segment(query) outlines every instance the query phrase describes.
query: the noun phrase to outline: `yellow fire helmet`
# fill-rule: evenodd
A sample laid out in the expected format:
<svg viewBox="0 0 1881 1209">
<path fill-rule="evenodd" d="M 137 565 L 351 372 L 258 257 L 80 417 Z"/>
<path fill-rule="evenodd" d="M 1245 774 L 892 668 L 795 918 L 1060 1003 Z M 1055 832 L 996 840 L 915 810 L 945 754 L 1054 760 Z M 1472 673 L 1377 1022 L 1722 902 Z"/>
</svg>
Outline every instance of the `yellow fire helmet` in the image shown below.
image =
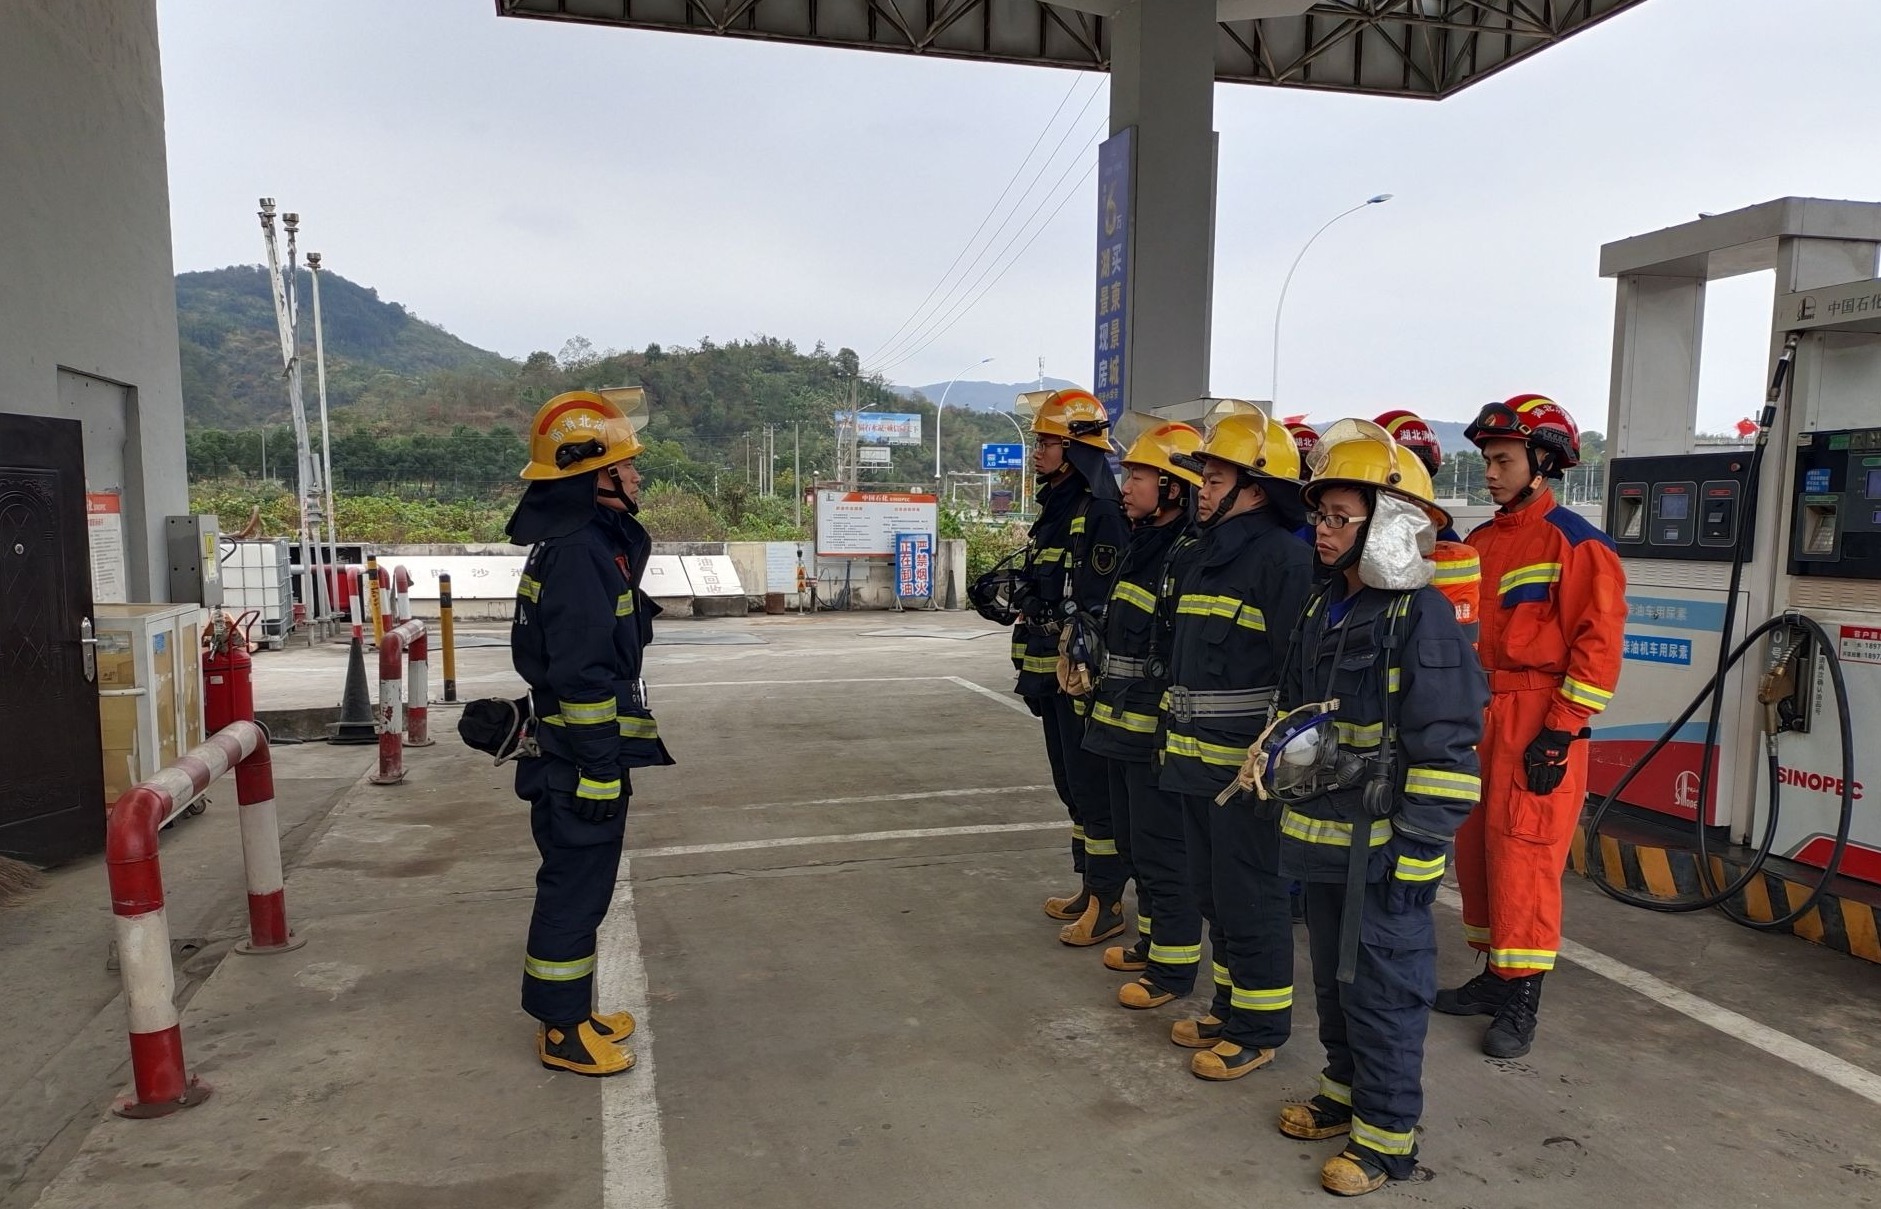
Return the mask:
<svg viewBox="0 0 1881 1209">
<path fill-rule="evenodd" d="M 539 408 L 530 426 L 530 461 L 520 474 L 524 480 L 548 480 L 574 477 L 638 455 L 645 450 L 630 415 L 638 415 L 644 424 L 646 412 L 644 390 L 637 388 L 615 388 L 598 391 L 572 391 L 553 397 Z"/>
<path fill-rule="evenodd" d="M 1257 406 L 1237 400 L 1225 400 L 1210 411 L 1215 417 L 1207 430 L 1200 456 L 1224 461 L 1260 476 L 1297 482 L 1300 470 L 1300 457 L 1291 435 L 1285 426 L 1274 420 Z"/>
<path fill-rule="evenodd" d="M 1106 409 L 1091 393 L 1078 388 L 1066 388 L 1061 390 L 1028 392 L 1019 396 L 1014 411 L 1031 417 L 1031 430 L 1034 434 L 1058 436 L 1109 452 L 1112 447 L 1108 435 L 1110 423 Z"/>
<path fill-rule="evenodd" d="M 1133 412 L 1127 414 L 1123 423 L 1119 425 L 1120 434 L 1130 439 L 1129 449 L 1120 460 L 1124 466 L 1142 465 L 1195 486 L 1200 486 L 1201 474 L 1192 467 L 1203 442 L 1201 431 L 1186 423 L 1164 420 Z"/>
<path fill-rule="evenodd" d="M 1386 429 L 1371 421 L 1359 419 L 1342 419 L 1323 433 L 1311 459 L 1312 477 L 1304 487 L 1303 498 L 1309 507 L 1316 506 L 1320 493 L 1332 486 L 1360 486 L 1385 491 L 1418 504 L 1440 528 L 1452 523 L 1449 514 L 1436 505 L 1434 486 L 1429 470 L 1415 451 L 1399 444 Z"/>
</svg>

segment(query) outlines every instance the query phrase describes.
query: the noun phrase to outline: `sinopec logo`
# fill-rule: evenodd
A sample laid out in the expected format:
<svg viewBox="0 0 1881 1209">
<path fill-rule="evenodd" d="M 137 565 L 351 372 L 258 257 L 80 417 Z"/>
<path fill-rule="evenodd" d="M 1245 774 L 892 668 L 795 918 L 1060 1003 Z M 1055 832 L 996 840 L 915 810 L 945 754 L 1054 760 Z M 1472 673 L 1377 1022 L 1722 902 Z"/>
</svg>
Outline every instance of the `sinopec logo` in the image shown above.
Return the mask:
<svg viewBox="0 0 1881 1209">
<path fill-rule="evenodd" d="M 1779 784 L 1838 796 L 1842 794 L 1843 782 L 1840 777 L 1783 766 L 1779 766 Z M 1863 783 L 1856 781 L 1853 786 L 1852 800 L 1859 801 L 1863 798 Z"/>
</svg>

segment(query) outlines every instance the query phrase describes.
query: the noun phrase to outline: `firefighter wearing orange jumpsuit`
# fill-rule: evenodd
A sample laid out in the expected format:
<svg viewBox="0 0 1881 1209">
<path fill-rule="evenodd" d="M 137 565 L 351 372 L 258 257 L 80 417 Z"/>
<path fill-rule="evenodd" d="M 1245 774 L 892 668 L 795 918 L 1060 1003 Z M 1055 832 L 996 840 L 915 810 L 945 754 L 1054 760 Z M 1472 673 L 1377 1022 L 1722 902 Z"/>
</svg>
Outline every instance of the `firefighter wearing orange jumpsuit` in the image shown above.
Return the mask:
<svg viewBox="0 0 1881 1209">
<path fill-rule="evenodd" d="M 1481 572 L 1478 553 L 1464 542 L 1448 523 L 1438 528 L 1435 549 L 1431 557 L 1435 565 L 1432 583 L 1452 604 L 1467 639 L 1473 643 L 1477 640 Z M 1415 454 L 1428 470 L 1435 485 L 1443 464 L 1441 445 L 1430 423 L 1409 410 L 1395 409 L 1378 416 L 1375 423 L 1385 430 L 1402 446 Z"/>
<path fill-rule="evenodd" d="M 1526 394 L 1486 406 L 1465 433 L 1484 453 L 1486 484 L 1499 511 L 1467 539 L 1480 555 L 1484 589 L 1479 651 L 1492 695 L 1479 752 L 1483 784 L 1482 805 L 1457 834 L 1456 856 L 1467 942 L 1487 955 L 1486 970 L 1459 987 L 1438 992 L 1435 1007 L 1451 1015 L 1494 1015 L 1482 1042 L 1485 1054 L 1506 1059 L 1528 1053 L 1535 1033 L 1544 975 L 1555 966 L 1561 934 L 1561 879 L 1586 792 L 1588 719 L 1611 701 L 1620 672 L 1626 611 L 1624 573 L 1609 538 L 1580 515 L 1558 504 L 1545 483 L 1579 463 L 1579 431 L 1567 411 L 1543 396 Z"/>
</svg>

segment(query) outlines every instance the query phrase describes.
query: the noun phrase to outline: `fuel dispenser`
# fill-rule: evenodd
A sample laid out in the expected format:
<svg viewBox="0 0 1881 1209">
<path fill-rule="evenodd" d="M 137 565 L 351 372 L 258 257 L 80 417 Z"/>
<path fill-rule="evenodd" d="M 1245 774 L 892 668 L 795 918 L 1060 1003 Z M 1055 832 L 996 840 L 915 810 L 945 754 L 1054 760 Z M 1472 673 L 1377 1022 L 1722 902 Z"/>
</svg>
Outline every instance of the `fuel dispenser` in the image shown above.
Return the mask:
<svg viewBox="0 0 1881 1209">
<path fill-rule="evenodd" d="M 1779 855 L 1881 883 L 1881 811 L 1863 803 L 1863 783 L 1881 775 L 1881 751 L 1853 749 L 1850 718 L 1874 718 L 1881 712 L 1881 281 L 1875 280 L 1881 237 L 1881 204 L 1787 198 L 1605 245 L 1601 273 L 1617 279 L 1606 522 L 1628 575 L 1624 673 L 1613 706 L 1597 720 L 1590 745 L 1590 789 L 1604 801 L 1694 821 L 1702 852 L 1708 828 L 1759 850 Z M 1756 439 L 1741 447 L 1701 450 L 1694 438 L 1705 285 L 1712 280 L 1763 270 L 1775 271 L 1770 384 Z M 1727 886 L 1686 908 L 1729 897 Z"/>
</svg>

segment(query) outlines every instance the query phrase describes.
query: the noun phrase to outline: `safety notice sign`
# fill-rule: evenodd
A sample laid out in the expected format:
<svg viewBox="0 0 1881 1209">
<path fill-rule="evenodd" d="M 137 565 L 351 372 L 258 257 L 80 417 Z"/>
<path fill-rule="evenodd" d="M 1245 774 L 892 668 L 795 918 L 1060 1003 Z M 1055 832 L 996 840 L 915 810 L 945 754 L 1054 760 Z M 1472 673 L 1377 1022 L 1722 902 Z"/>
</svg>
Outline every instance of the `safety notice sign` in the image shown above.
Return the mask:
<svg viewBox="0 0 1881 1209">
<path fill-rule="evenodd" d="M 127 602 L 127 576 L 121 513 L 121 495 L 116 492 L 87 493 L 87 522 L 94 604 L 121 604 Z"/>
<path fill-rule="evenodd" d="M 1839 648 L 1840 658 L 1846 662 L 1857 662 L 1881 665 L 1881 627 L 1844 625 L 1840 627 Z"/>
<path fill-rule="evenodd" d="M 816 493 L 816 553 L 822 557 L 889 557 L 895 554 L 895 534 L 915 532 L 938 533 L 938 500 L 931 494 L 823 490 Z"/>
</svg>

